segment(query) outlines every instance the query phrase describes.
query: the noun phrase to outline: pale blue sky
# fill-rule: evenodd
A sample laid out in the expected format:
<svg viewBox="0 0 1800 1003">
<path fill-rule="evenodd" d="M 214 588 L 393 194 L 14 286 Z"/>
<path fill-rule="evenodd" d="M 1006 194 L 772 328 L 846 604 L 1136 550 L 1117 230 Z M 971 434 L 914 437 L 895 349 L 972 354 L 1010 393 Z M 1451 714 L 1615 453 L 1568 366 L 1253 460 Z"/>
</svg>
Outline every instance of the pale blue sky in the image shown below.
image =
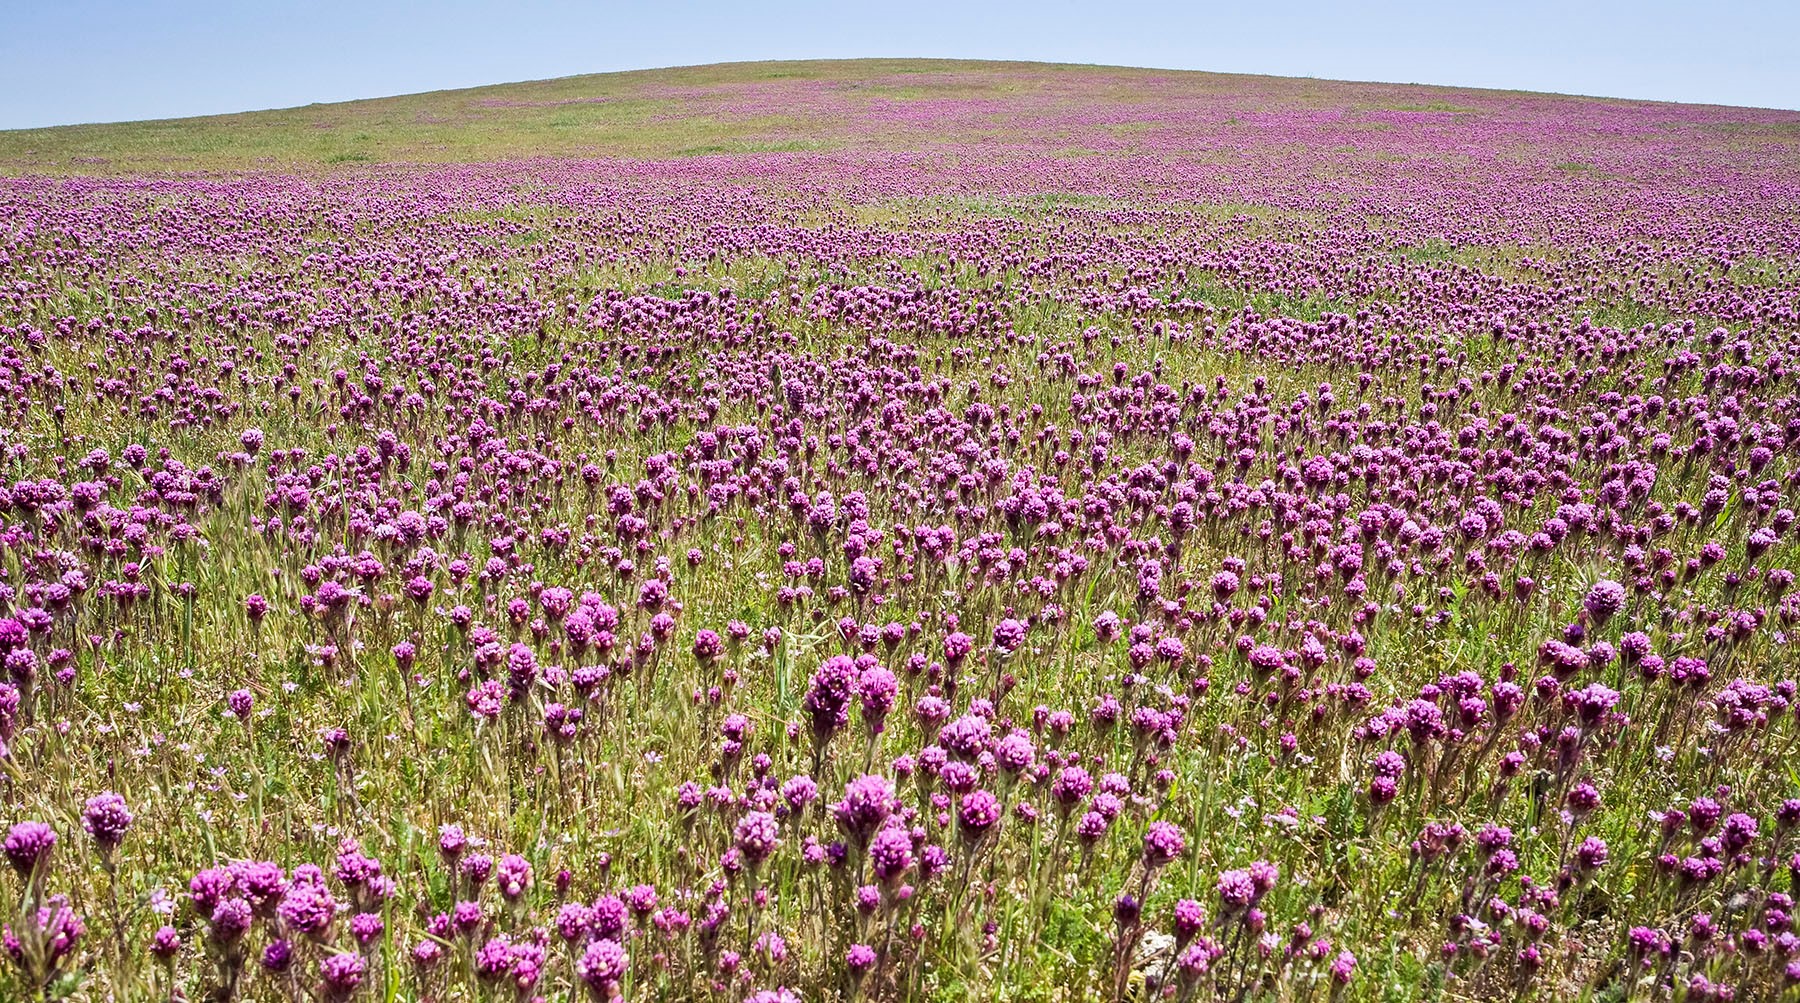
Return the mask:
<svg viewBox="0 0 1800 1003">
<path fill-rule="evenodd" d="M 268 0 L 0 0 L 0 128 L 177 116 L 266 108 L 600 71 L 753 59 L 878 56 L 922 56 L 1030 59 L 1510 88 L 1800 109 L 1800 0 L 1701 3 L 1516 0 L 1492 5 L 1455 0 L 1344 4 L 1251 0 L 1230 3 L 1127 0 L 1000 2 L 913 0 L 885 4 L 682 0 L 663 2 L 317 0 L 309 4 Z"/>
</svg>

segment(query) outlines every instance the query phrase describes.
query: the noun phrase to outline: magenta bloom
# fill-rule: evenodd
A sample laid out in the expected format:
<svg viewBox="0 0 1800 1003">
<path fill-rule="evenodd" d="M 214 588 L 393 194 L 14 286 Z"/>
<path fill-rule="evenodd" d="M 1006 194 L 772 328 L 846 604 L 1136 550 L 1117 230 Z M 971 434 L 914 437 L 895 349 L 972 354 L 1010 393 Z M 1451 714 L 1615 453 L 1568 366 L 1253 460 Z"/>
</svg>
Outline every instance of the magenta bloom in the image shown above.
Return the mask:
<svg viewBox="0 0 1800 1003">
<path fill-rule="evenodd" d="M 870 843 L 869 854 L 875 877 L 884 882 L 891 882 L 902 876 L 913 862 L 913 841 L 905 829 L 895 825 L 889 825 L 881 830 Z"/>
<path fill-rule="evenodd" d="M 151 939 L 149 949 L 151 955 L 166 964 L 179 955 L 182 945 L 180 934 L 173 926 L 163 925 L 156 930 Z"/>
<path fill-rule="evenodd" d="M 881 823 L 899 807 L 891 782 L 879 775 L 865 775 L 848 782 L 844 796 L 831 810 L 839 826 L 852 841 L 859 846 L 866 845 Z"/>
<path fill-rule="evenodd" d="M 495 869 L 495 879 L 502 896 L 509 901 L 518 899 L 532 884 L 532 867 L 524 857 L 516 854 L 508 854 L 501 857 Z"/>
<path fill-rule="evenodd" d="M 1583 606 L 1596 624 L 1604 624 L 1614 615 L 1623 609 L 1627 599 L 1627 592 L 1624 586 L 1616 582 L 1602 579 L 1590 588 L 1583 600 Z"/>
<path fill-rule="evenodd" d="M 734 843 L 746 862 L 753 866 L 759 865 L 771 855 L 780 843 L 778 823 L 774 816 L 766 812 L 750 812 L 740 819 L 734 830 Z"/>
<path fill-rule="evenodd" d="M 961 632 L 953 632 L 945 637 L 944 644 L 945 661 L 950 667 L 955 668 L 972 652 L 975 642 L 973 637 Z"/>
<path fill-rule="evenodd" d="M 1017 620 L 1009 618 L 1001 621 L 993 630 L 993 643 L 995 648 L 1005 654 L 1010 654 L 1022 647 L 1026 639 L 1027 628 L 1025 624 Z"/>
<path fill-rule="evenodd" d="M 14 870 L 22 877 L 29 877 L 45 863 L 57 840 L 54 830 L 46 824 L 34 821 L 25 821 L 14 824 L 4 842 L 4 853 Z"/>
<path fill-rule="evenodd" d="M 698 630 L 693 646 L 693 652 L 696 658 L 703 662 L 708 662 L 718 657 L 724 650 L 723 640 L 718 633 L 709 629 Z"/>
<path fill-rule="evenodd" d="M 966 841 L 971 843 L 978 842 L 996 828 L 1003 818 L 1004 808 L 998 797 L 986 790 L 976 790 L 962 796 L 958 813 L 961 834 Z"/>
<path fill-rule="evenodd" d="M 104 792 L 87 800 L 83 814 L 83 826 L 103 852 L 110 852 L 121 843 L 133 820 L 133 815 L 129 810 L 123 797 L 113 792 Z"/>
<path fill-rule="evenodd" d="M 323 998 L 330 1001 L 350 1000 L 364 981 L 365 965 L 361 956 L 353 953 L 331 954 L 320 962 L 320 991 Z"/>
<path fill-rule="evenodd" d="M 313 865 L 304 865 L 295 870 L 292 880 L 276 909 L 276 913 L 289 928 L 299 933 L 316 936 L 324 933 L 329 927 L 336 913 L 336 902 L 327 887 L 322 873 Z"/>
<path fill-rule="evenodd" d="M 1155 870 L 1179 858 L 1186 851 L 1186 837 L 1180 827 L 1167 821 L 1154 821 L 1148 826 L 1143 839 L 1143 861 L 1147 869 Z"/>
<path fill-rule="evenodd" d="M 629 964 L 629 956 L 619 942 L 602 938 L 590 943 L 576 964 L 576 975 L 596 1000 L 609 999 L 618 985 L 625 977 Z"/>
<path fill-rule="evenodd" d="M 1248 907 L 1257 897 L 1256 887 L 1246 870 L 1228 870 L 1221 874 L 1218 881 L 1218 894 L 1228 913 L 1234 913 Z"/>
<path fill-rule="evenodd" d="M 473 715 L 479 719 L 490 720 L 497 718 L 503 708 L 506 694 L 505 687 L 497 680 L 487 680 L 471 688 L 466 695 L 466 704 Z"/>
<path fill-rule="evenodd" d="M 242 722 L 248 722 L 255 703 L 254 693 L 247 689 L 239 689 L 231 692 L 227 698 L 227 705 L 232 715 Z"/>
</svg>

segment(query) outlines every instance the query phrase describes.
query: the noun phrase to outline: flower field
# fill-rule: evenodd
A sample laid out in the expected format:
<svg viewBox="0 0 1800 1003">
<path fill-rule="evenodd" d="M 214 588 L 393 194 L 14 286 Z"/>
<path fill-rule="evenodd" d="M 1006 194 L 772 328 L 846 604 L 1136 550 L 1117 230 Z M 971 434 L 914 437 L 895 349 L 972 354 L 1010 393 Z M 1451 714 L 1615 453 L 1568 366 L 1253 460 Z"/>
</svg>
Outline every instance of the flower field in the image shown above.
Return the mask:
<svg viewBox="0 0 1800 1003">
<path fill-rule="evenodd" d="M 0 137 L 0 918 L 0 998 L 138 1001 L 427 1001 L 1799 1000 L 1800 660 L 1800 113 L 1395 86 L 1013 65 L 852 63 L 584 80 L 198 124 Z"/>
</svg>

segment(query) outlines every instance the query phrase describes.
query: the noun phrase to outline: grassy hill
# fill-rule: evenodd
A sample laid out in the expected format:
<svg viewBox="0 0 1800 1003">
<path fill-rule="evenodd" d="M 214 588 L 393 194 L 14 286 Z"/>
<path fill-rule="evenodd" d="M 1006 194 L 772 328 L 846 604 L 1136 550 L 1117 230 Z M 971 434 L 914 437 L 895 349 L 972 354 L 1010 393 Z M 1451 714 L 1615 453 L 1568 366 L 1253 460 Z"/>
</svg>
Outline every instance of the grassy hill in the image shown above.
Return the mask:
<svg viewBox="0 0 1800 1003">
<path fill-rule="evenodd" d="M 481 162 L 545 156 L 659 158 L 785 150 L 926 149 L 946 144 L 1018 143 L 1080 150 L 1097 136 L 1126 141 L 1171 123 L 1170 114 L 1229 124 L 1233 98 L 1253 93 L 1257 109 L 1357 108 L 1405 113 L 1467 115 L 1496 100 L 1592 104 L 1586 99 L 1421 86 L 1368 84 L 1148 69 L 939 60 L 848 60 L 743 63 L 599 74 L 283 109 L 191 118 L 0 131 L 0 174 L 96 174 L 300 170 L 371 164 Z"/>
</svg>

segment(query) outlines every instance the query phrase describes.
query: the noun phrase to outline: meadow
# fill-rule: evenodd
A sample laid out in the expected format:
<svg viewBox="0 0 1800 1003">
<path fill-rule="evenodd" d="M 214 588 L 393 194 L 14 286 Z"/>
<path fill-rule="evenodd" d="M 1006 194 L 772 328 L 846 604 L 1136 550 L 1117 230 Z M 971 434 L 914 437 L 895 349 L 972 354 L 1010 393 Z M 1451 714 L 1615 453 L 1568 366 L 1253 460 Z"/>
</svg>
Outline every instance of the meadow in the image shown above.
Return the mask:
<svg viewBox="0 0 1800 1003">
<path fill-rule="evenodd" d="M 1800 997 L 1799 657 L 1800 113 L 1469 90 L 1087 67 L 896 60 L 738 65 L 577 78 L 205 119 L 0 132 L 0 998 L 47 1001 L 1033 1001 L 1792 1000 Z"/>
</svg>

